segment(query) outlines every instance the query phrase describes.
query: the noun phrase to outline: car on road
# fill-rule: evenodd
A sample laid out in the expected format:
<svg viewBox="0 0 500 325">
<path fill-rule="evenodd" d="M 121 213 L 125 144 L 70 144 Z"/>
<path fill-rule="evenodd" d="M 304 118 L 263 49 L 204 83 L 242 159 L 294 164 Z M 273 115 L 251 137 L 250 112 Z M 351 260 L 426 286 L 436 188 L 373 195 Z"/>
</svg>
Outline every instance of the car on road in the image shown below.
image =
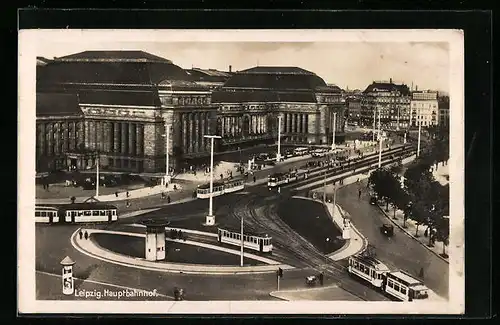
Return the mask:
<svg viewBox="0 0 500 325">
<path fill-rule="evenodd" d="M 306 285 L 311 286 L 313 286 L 317 284 L 319 280 L 319 277 L 315 275 L 310 276 L 306 277 Z"/>
<path fill-rule="evenodd" d="M 391 224 L 383 224 L 380 228 L 381 233 L 384 235 L 388 237 L 392 237 L 394 234 L 394 226 Z"/>
<path fill-rule="evenodd" d="M 312 157 L 323 157 L 327 154 L 328 150 L 324 149 L 317 149 L 315 150 L 311 153 Z"/>
</svg>

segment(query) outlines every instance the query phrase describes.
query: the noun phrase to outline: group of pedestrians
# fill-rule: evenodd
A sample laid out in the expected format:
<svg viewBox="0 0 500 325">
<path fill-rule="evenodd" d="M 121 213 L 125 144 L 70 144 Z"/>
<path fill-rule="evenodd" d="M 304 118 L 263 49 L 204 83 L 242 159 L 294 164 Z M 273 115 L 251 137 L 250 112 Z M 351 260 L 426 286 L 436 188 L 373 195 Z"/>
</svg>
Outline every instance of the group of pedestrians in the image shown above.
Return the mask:
<svg viewBox="0 0 500 325">
<path fill-rule="evenodd" d="M 85 240 L 88 240 L 89 239 L 89 235 L 87 231 L 83 232 L 82 231 L 81 229 L 79 232 L 79 238 L 81 239 L 85 238 Z"/>
</svg>

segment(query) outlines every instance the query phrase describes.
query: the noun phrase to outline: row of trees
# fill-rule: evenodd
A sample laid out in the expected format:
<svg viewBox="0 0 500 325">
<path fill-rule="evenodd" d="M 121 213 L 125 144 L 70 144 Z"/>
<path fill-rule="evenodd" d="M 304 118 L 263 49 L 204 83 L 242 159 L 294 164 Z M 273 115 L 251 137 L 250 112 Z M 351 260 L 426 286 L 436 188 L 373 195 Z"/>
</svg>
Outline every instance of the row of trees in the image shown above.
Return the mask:
<svg viewBox="0 0 500 325">
<path fill-rule="evenodd" d="M 388 213 L 390 205 L 393 209 L 393 218 L 396 218 L 396 213 L 398 209 L 403 211 L 403 227 L 407 227 L 406 222 L 409 217 L 415 222 L 416 228 L 415 236 L 419 237 L 419 227 L 423 225 L 427 226 L 425 233 L 429 239 L 428 246 L 433 246 L 436 240 L 443 242 L 443 256 L 447 256 L 444 247 L 448 245 L 449 229 L 448 217 L 449 213 L 449 185 L 443 186 L 435 180 L 430 170 L 431 166 L 441 163 L 445 163 L 447 159 L 446 152 L 441 144 L 433 146 L 407 167 L 402 179 L 402 164 L 396 165 L 389 168 L 381 168 L 376 170 L 370 175 L 369 182 L 372 189 L 376 194 L 378 199 L 385 202 L 385 209 Z M 436 144 L 442 143 L 442 141 L 436 141 Z"/>
</svg>

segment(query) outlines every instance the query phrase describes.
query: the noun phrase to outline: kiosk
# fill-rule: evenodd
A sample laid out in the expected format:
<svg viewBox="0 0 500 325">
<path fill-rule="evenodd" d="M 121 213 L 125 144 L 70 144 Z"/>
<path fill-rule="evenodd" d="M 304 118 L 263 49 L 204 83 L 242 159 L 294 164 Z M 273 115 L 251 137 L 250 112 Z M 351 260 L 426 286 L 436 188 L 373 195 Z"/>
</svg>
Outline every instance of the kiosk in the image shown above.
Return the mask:
<svg viewBox="0 0 500 325">
<path fill-rule="evenodd" d="M 75 263 L 70 257 L 66 256 L 60 263 L 62 266 L 62 290 L 64 295 L 73 295 L 74 293 L 74 285 L 73 270 L 73 266 Z"/>
<path fill-rule="evenodd" d="M 145 256 L 146 260 L 150 261 L 154 261 L 165 260 L 166 256 L 166 252 L 165 227 L 170 223 L 164 220 L 158 220 L 148 219 L 140 222 L 146 226 L 145 251 Z"/>
<path fill-rule="evenodd" d="M 346 240 L 351 238 L 351 224 L 350 219 L 349 219 L 345 217 L 343 219 L 342 236 L 342 238 Z"/>
</svg>

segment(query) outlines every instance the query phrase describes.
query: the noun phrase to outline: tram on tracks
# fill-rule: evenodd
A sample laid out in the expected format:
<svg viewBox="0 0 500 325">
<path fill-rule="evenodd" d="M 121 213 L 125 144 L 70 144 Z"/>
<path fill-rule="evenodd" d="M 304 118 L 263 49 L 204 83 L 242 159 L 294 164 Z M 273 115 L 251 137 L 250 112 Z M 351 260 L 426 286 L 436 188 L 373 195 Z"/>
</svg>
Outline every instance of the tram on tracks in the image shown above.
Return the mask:
<svg viewBox="0 0 500 325">
<path fill-rule="evenodd" d="M 392 298 L 400 301 L 415 302 L 438 302 L 444 300 L 427 287 L 418 279 L 403 270 L 392 271 L 383 263 L 372 256 L 354 255 L 349 258 L 349 265 L 347 269 L 350 275 L 353 275 L 363 280 Z"/>
<path fill-rule="evenodd" d="M 263 253 L 272 253 L 273 246 L 272 243 L 272 237 L 271 237 L 264 233 L 253 233 L 245 232 L 243 235 L 243 247 L 249 249 Z M 232 245 L 241 247 L 241 241 L 242 243 L 241 235 L 240 231 L 223 228 L 218 228 L 218 242 Z"/>
<path fill-rule="evenodd" d="M 52 205 L 35 205 L 35 223 L 58 224 L 91 223 L 107 222 L 110 223 L 117 221 L 118 219 L 117 207 L 113 205 L 97 203 L 73 203 L 75 204 Z"/>
<path fill-rule="evenodd" d="M 299 180 L 303 180 L 308 178 L 308 170 L 302 169 L 300 170 L 295 170 L 290 172 L 282 173 L 274 173 L 268 176 L 268 189 L 271 190 L 276 188 L 284 184 L 287 184 L 292 183 Z"/>
<path fill-rule="evenodd" d="M 238 177 L 229 178 L 222 181 L 217 181 L 213 182 L 212 193 L 212 197 L 218 196 L 229 193 L 240 191 L 244 189 L 245 185 L 245 178 L 242 176 L 236 176 Z M 210 197 L 210 182 L 199 186 L 196 191 L 197 198 L 202 199 L 206 199 Z"/>
</svg>

